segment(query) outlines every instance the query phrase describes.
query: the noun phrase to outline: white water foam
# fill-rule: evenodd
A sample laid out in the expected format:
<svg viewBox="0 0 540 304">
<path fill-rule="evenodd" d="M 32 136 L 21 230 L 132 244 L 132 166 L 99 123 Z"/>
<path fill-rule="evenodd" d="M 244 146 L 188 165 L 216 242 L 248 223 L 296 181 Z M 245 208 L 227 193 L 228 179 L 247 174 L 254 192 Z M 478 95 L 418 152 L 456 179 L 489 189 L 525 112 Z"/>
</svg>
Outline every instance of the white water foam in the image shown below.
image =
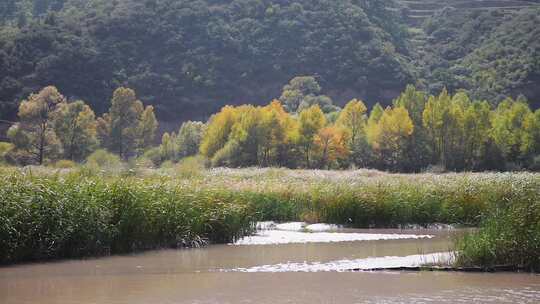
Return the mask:
<svg viewBox="0 0 540 304">
<path fill-rule="evenodd" d="M 279 230 L 290 231 L 299 231 L 303 230 L 306 225 L 306 223 L 302 222 L 290 222 L 288 223 L 276 224 L 275 229 Z"/>
<path fill-rule="evenodd" d="M 256 230 L 272 230 L 295 231 L 317 232 L 332 231 L 337 230 L 343 227 L 339 225 L 320 223 L 314 224 L 308 224 L 304 222 L 293 222 L 283 223 L 279 224 L 273 221 L 266 221 L 262 222 L 256 222 Z"/>
<path fill-rule="evenodd" d="M 317 223 L 319 224 L 315 224 L 307 225 L 305 228 L 306 230 L 316 232 L 320 232 L 337 230 L 343 227 L 340 226 L 331 224 Z"/>
<path fill-rule="evenodd" d="M 309 263 L 285 263 L 279 264 L 258 266 L 249 268 L 240 268 L 225 270 L 220 270 L 224 272 L 245 272 L 249 273 L 260 272 L 272 273 L 283 272 L 341 272 L 355 270 L 365 270 L 404 267 L 415 267 L 432 264 L 450 264 L 454 257 L 454 252 L 443 252 L 437 253 L 399 257 L 390 256 L 386 257 L 379 257 L 350 260 L 340 260 L 323 263 L 319 262 Z"/>
<path fill-rule="evenodd" d="M 418 239 L 433 238 L 433 235 L 396 234 L 354 233 L 334 233 L 322 232 L 310 233 L 293 231 L 271 230 L 258 231 L 254 236 L 248 236 L 238 240 L 230 245 L 268 245 L 291 244 L 316 243 L 326 243 L 343 242 L 364 241 L 387 240 L 414 239 Z"/>
</svg>

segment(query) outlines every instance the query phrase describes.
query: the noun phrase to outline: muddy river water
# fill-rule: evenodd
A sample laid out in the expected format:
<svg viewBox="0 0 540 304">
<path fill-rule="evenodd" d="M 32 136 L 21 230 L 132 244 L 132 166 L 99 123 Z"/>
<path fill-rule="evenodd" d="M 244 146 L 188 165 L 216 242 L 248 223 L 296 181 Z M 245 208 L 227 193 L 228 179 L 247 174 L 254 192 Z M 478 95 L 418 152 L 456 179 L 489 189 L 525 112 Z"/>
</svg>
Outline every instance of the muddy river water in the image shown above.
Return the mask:
<svg viewBox="0 0 540 304">
<path fill-rule="evenodd" d="M 477 273 L 391 272 L 352 272 L 347 270 L 379 267 L 410 266 L 443 261 L 451 256 L 447 252 L 452 249 L 452 239 L 459 230 L 371 230 L 341 229 L 315 225 L 311 231 L 301 230 L 294 223 L 280 227 L 272 226 L 257 236 L 241 240 L 235 244 L 210 246 L 198 249 L 153 251 L 135 255 L 12 266 L 0 268 L 0 304 L 36 303 L 85 303 L 123 304 L 131 303 L 373 303 L 540 303 L 540 275 L 516 273 L 481 274 Z"/>
</svg>

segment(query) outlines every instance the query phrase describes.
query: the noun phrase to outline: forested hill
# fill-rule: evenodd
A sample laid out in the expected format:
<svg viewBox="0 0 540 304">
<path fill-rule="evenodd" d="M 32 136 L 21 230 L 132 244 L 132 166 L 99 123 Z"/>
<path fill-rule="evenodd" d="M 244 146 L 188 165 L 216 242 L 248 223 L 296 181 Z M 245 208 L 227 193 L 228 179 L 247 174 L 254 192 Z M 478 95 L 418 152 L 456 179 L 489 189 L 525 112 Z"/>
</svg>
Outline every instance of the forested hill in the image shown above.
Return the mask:
<svg viewBox="0 0 540 304">
<path fill-rule="evenodd" d="M 404 38 L 405 32 L 398 16 L 386 8 L 382 1 L 325 1 L 302 0 L 289 1 L 245 0 L 226 1 L 220 0 L 126 0 L 108 1 L 95 0 L 91 1 L 67 1 L 60 13 L 46 15 L 38 21 L 30 22 L 12 35 L 4 33 L 0 56 L 2 85 L 1 94 L 2 103 L 12 102 L 46 84 L 54 84 L 67 95 L 83 98 L 99 112 L 106 110 L 112 91 L 121 84 L 134 88 L 143 100 L 154 103 L 160 118 L 204 118 L 227 103 L 264 103 L 278 96 L 284 84 L 297 75 L 317 75 L 319 81 L 326 89 L 341 92 L 352 90 L 343 100 L 359 95 L 375 100 L 397 94 L 403 86 L 413 80 L 406 56 L 408 51 Z"/>
<path fill-rule="evenodd" d="M 444 85 L 453 90 L 465 87 L 475 98 L 489 98 L 494 104 L 506 95 L 524 94 L 531 100 L 540 100 L 539 75 L 540 11 L 529 8 L 507 12 L 455 9 L 433 10 L 433 17 L 425 16 L 422 22 L 410 22 L 415 10 L 411 5 L 420 1 L 336 0 L 113 0 L 2 0 L 0 7 L 0 102 L 1 118 L 14 118 L 17 104 L 21 99 L 47 85 L 55 85 L 71 99 L 82 98 L 99 113 L 108 110 L 113 89 L 122 85 L 135 89 L 142 100 L 155 106 L 160 120 L 178 121 L 188 119 L 204 119 L 224 105 L 245 103 L 262 104 L 280 96 L 283 85 L 297 75 L 313 75 L 336 104 L 342 105 L 353 97 L 364 99 L 369 106 L 377 102 L 389 103 L 409 83 L 437 93 Z"/>
</svg>

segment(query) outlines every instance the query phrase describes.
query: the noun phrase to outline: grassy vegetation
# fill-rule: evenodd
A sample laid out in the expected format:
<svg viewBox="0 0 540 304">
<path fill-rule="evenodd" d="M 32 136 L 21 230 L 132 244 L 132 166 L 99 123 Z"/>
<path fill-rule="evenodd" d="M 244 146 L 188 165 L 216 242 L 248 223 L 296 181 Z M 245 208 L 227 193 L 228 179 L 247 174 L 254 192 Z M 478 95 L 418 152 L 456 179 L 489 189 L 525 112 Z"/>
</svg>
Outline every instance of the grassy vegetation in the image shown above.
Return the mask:
<svg viewBox="0 0 540 304">
<path fill-rule="evenodd" d="M 56 169 L 38 167 L 22 169 L 8 168 L 0 169 L 4 181 L 0 186 L 0 261 L 4 263 L 42 259 L 108 254 L 162 247 L 176 247 L 197 245 L 206 242 L 228 242 L 251 231 L 253 220 L 298 220 L 344 224 L 354 227 L 397 227 L 401 225 L 438 223 L 476 225 L 492 217 L 494 210 L 507 210 L 509 206 L 516 206 L 514 218 L 523 222 L 507 223 L 516 230 L 514 243 L 533 242 L 527 248 L 529 256 L 538 251 L 538 194 L 540 190 L 540 175 L 528 173 L 420 174 L 415 175 L 389 174 L 369 170 L 349 171 L 288 170 L 282 169 L 201 169 L 195 159 L 160 169 L 128 168 L 110 171 L 91 167 Z M 473 247 L 464 245 L 463 249 L 469 258 Z M 524 213 L 535 205 L 536 213 Z M 537 237 L 522 232 L 529 228 Z M 536 218 L 529 218 L 529 214 L 537 214 Z M 513 245 L 508 248 L 526 248 Z M 467 241 L 479 238 L 472 236 Z M 470 258 L 472 263 L 479 261 Z"/>
<path fill-rule="evenodd" d="M 1 172 L 4 180 L 0 189 L 0 263 L 4 263 L 120 253 L 163 247 L 199 246 L 207 242 L 228 242 L 250 230 L 252 221 L 247 206 L 228 193 L 201 189 L 188 189 L 182 184 L 175 185 L 163 182 L 159 178 L 151 179 L 108 177 L 97 175 L 89 176 L 79 173 L 37 173 L 6 169 Z"/>
<path fill-rule="evenodd" d="M 510 266 L 523 270 L 540 272 L 540 202 L 538 185 L 531 185 L 522 192 L 515 193 L 513 197 L 508 197 L 491 209 L 487 218 L 482 224 L 478 232 L 466 236 L 457 242 L 458 251 L 457 262 L 458 266 L 480 266 L 487 270 L 496 268 L 498 266 Z"/>
</svg>

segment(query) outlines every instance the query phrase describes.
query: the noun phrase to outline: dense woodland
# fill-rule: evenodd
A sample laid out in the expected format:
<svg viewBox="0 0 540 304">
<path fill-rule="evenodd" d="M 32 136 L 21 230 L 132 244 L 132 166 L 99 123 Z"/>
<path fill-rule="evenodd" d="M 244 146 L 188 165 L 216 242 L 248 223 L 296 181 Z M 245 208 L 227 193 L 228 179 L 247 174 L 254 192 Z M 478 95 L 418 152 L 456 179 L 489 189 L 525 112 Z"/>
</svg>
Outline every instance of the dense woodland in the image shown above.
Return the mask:
<svg viewBox="0 0 540 304">
<path fill-rule="evenodd" d="M 283 84 L 298 75 L 314 75 L 334 104 L 342 107 L 352 98 L 361 98 L 370 109 L 378 102 L 387 107 L 409 83 L 431 94 L 438 94 L 445 86 L 452 95 L 464 88 L 472 99 L 488 100 L 493 107 L 508 97 L 516 98 L 522 93 L 535 109 L 540 99 L 538 87 L 540 64 L 540 15 L 537 9 L 523 9 L 512 13 L 446 8 L 436 13 L 417 28 L 411 28 L 406 17 L 407 10 L 401 1 L 349 0 L 236 0 L 232 1 L 218 0 L 3 0 L 0 7 L 0 119 L 16 120 L 18 102 L 44 87 L 54 85 L 71 100 L 84 99 L 99 116 L 107 111 L 110 97 L 115 89 L 122 86 L 133 88 L 142 99 L 152 105 L 165 131 L 180 121 L 206 119 L 225 105 L 253 104 L 262 105 L 279 95 Z"/>
<path fill-rule="evenodd" d="M 506 98 L 495 107 L 488 102 L 472 99 L 464 90 L 452 95 L 445 89 L 435 96 L 410 86 L 386 108 L 377 103 L 369 111 L 364 102 L 358 99 L 350 100 L 343 109 L 333 104 L 330 98 L 322 94 L 321 86 L 314 77 L 304 76 L 292 79 L 283 89 L 281 96 L 265 106 L 225 106 L 206 122 L 184 122 L 177 132 L 163 134 L 160 146 L 154 146 L 158 125 L 153 106 L 144 106 L 132 89 L 120 87 L 114 91 L 108 112 L 97 118 L 93 110 L 82 100 L 67 100 L 55 87 L 49 86 L 20 103 L 18 115 L 20 120 L 7 131 L 11 144 L 4 143 L 0 149 L 2 158 L 9 163 L 21 165 L 36 164 L 52 164 L 61 160 L 82 162 L 99 154 L 113 153 L 122 159 L 145 164 L 152 167 L 180 161 L 184 158 L 201 154 L 209 166 L 246 167 L 252 166 L 326 169 L 371 168 L 400 172 L 416 172 L 429 169 L 460 171 L 465 170 L 540 170 L 540 110 L 532 111 L 525 99 Z"/>
</svg>

